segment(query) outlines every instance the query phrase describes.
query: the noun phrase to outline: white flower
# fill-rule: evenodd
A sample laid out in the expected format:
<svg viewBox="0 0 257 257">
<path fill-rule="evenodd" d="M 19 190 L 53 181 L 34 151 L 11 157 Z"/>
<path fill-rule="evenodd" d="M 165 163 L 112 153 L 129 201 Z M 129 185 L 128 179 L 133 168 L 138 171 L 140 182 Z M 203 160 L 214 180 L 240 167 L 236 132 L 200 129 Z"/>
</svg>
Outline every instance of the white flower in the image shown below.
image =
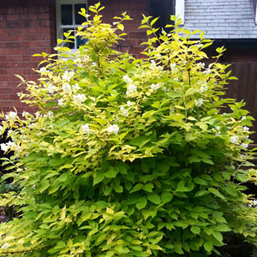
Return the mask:
<svg viewBox="0 0 257 257">
<path fill-rule="evenodd" d="M 196 99 L 194 102 L 197 107 L 199 107 L 203 104 L 203 100 L 201 97 L 200 99 Z"/>
<path fill-rule="evenodd" d="M 1 143 L 0 146 L 2 151 L 6 152 L 8 150 L 9 146 L 7 144 L 3 143 Z"/>
<path fill-rule="evenodd" d="M 242 143 L 241 146 L 243 149 L 247 149 L 248 148 L 248 144 L 244 143 Z"/>
<path fill-rule="evenodd" d="M 219 126 L 215 126 L 215 129 L 219 131 L 220 129 L 220 127 Z"/>
<path fill-rule="evenodd" d="M 243 130 L 245 131 L 249 131 L 249 128 L 247 126 L 243 126 Z"/>
<path fill-rule="evenodd" d="M 201 84 L 200 82 L 200 92 L 203 93 L 208 90 L 208 87 L 206 82 L 202 82 Z"/>
<path fill-rule="evenodd" d="M 82 125 L 81 127 L 83 131 L 84 132 L 90 134 L 92 132 L 89 127 L 89 124 L 84 124 L 86 125 Z"/>
<path fill-rule="evenodd" d="M 30 113 L 25 111 L 22 112 L 22 117 L 28 116 Z"/>
<path fill-rule="evenodd" d="M 160 59 L 161 58 L 161 54 L 157 54 L 156 57 Z"/>
<path fill-rule="evenodd" d="M 134 105 L 134 103 L 130 101 L 127 101 L 127 106 L 130 107 Z"/>
<path fill-rule="evenodd" d="M 12 111 L 11 111 L 6 115 L 5 116 L 6 121 L 7 120 L 12 119 L 10 120 L 15 120 L 15 119 L 17 115 L 17 113 Z"/>
<path fill-rule="evenodd" d="M 180 78 L 176 77 L 172 79 L 175 81 L 178 81 L 179 79 Z"/>
<path fill-rule="evenodd" d="M 246 118 L 246 116 L 243 116 L 242 115 L 241 120 L 245 120 Z"/>
<path fill-rule="evenodd" d="M 150 88 L 156 91 L 157 90 L 160 88 L 160 83 L 156 83 L 158 84 L 151 84 Z"/>
<path fill-rule="evenodd" d="M 109 133 L 116 133 L 117 134 L 119 130 L 119 129 L 118 125 L 114 124 L 115 125 L 110 125 L 108 128 Z"/>
<path fill-rule="evenodd" d="M 208 86 L 201 86 L 200 88 L 200 92 L 203 93 L 208 90 Z"/>
<path fill-rule="evenodd" d="M 77 83 L 73 86 L 72 87 L 73 91 L 76 92 L 80 89 L 81 89 L 78 83 Z"/>
<path fill-rule="evenodd" d="M 176 64 L 175 63 L 171 63 L 170 66 L 171 71 L 175 71 L 176 69 Z"/>
<path fill-rule="evenodd" d="M 58 88 L 51 83 L 49 83 L 48 85 L 47 83 L 47 88 L 49 93 L 51 93 L 51 94 L 55 92 Z"/>
<path fill-rule="evenodd" d="M 167 88 L 167 87 L 162 87 L 162 89 L 165 93 L 166 92 L 168 91 Z"/>
<path fill-rule="evenodd" d="M 129 77 L 128 75 L 124 75 L 123 78 L 124 81 L 129 84 L 129 83 L 133 82 L 132 81 Z"/>
<path fill-rule="evenodd" d="M 129 84 L 128 89 L 129 90 L 125 93 L 128 95 L 137 91 L 137 86 L 135 86 L 131 84 Z"/>
<path fill-rule="evenodd" d="M 0 247 L 3 249 L 7 249 L 8 248 L 8 244 L 6 243 L 2 243 L 4 244 Z"/>
<path fill-rule="evenodd" d="M 94 62 L 92 62 L 92 66 L 95 67 L 96 67 L 96 63 Z"/>
<path fill-rule="evenodd" d="M 71 93 L 71 86 L 68 84 L 63 84 L 62 87 L 64 92 L 68 94 L 69 93 Z"/>
<path fill-rule="evenodd" d="M 36 186 L 34 185 L 33 184 L 32 189 L 35 190 Z"/>
<path fill-rule="evenodd" d="M 37 111 L 35 114 L 36 118 L 38 119 L 40 116 L 40 112 Z"/>
<path fill-rule="evenodd" d="M 239 139 L 239 138 L 236 134 L 236 136 L 230 138 L 230 142 L 234 144 L 238 143 Z"/>
<path fill-rule="evenodd" d="M 47 71 L 45 67 L 41 67 L 39 71 L 39 72 L 44 73 L 48 72 Z"/>
<path fill-rule="evenodd" d="M 124 116 L 128 116 L 129 114 L 128 110 L 126 110 L 122 105 L 120 108 L 121 111 Z"/>
<path fill-rule="evenodd" d="M 75 95 L 74 94 L 73 99 L 75 103 L 75 104 L 79 105 L 86 100 L 86 96 L 83 94 L 77 94 L 79 95 Z"/>
<path fill-rule="evenodd" d="M 202 72 L 206 75 L 209 75 L 211 72 L 211 70 L 212 69 L 208 68 L 204 71 Z"/>
<path fill-rule="evenodd" d="M 67 80 L 69 82 L 74 75 L 74 71 L 69 72 L 66 70 L 63 75 L 62 78 L 63 80 Z"/>
<path fill-rule="evenodd" d="M 52 111 L 49 111 L 47 115 L 49 119 L 53 118 L 54 115 Z"/>
<path fill-rule="evenodd" d="M 63 99 L 58 99 L 58 105 L 63 106 Z"/>
<path fill-rule="evenodd" d="M 156 62 L 153 60 L 151 60 L 151 65 L 150 63 L 149 69 L 154 70 L 156 67 Z"/>
<path fill-rule="evenodd" d="M 204 45 L 203 44 L 199 44 L 201 43 L 195 45 L 200 48 Z"/>
</svg>

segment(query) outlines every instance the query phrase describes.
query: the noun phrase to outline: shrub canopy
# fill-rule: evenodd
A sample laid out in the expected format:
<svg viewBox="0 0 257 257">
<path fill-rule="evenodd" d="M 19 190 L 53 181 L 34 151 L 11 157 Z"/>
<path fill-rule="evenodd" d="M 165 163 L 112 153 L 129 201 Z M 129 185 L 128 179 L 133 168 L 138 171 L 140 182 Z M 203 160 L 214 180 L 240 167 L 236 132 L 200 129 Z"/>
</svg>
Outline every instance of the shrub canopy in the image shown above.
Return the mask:
<svg viewBox="0 0 257 257">
<path fill-rule="evenodd" d="M 1 255 L 18 256 L 100 256 L 206 256 L 223 245 L 223 232 L 232 231 L 243 234 L 247 240 L 256 243 L 256 210 L 248 205 L 255 205 L 243 192 L 245 188 L 242 183 L 250 180 L 255 181 L 256 171 L 243 169 L 251 155 L 247 149 L 252 117 L 243 109 L 244 103 L 224 98 L 224 87 L 232 77 L 226 70 L 228 66 L 216 62 L 206 65 L 201 61 L 207 57 L 203 50 L 212 43 L 201 34 L 199 40 L 190 40 L 190 36 L 195 33 L 179 27 L 179 21 L 172 17 L 176 25 L 167 25 L 172 32 L 161 32 L 159 39 L 155 35 L 157 29 L 152 27 L 156 21 L 144 16 L 141 28 L 145 28 L 150 38 L 145 44 L 145 59 L 137 59 L 129 54 L 116 51 L 113 47 L 124 35 L 122 22 L 131 18 L 124 12 L 113 25 L 102 23 L 99 12 L 102 8 L 98 4 L 89 8 L 95 15 L 90 19 L 83 8 L 79 13 L 89 19 L 76 32 L 77 36 L 87 39 L 87 43 L 72 55 L 64 43 L 75 39 L 72 33 L 65 33 L 66 39 L 58 42 L 55 55 L 42 54 L 44 67 L 36 71 L 41 75 L 37 82 L 21 80 L 27 87 L 26 91 L 20 94 L 21 101 L 38 107 L 39 111 L 34 114 L 24 112 L 21 118 L 14 112 L 7 113 L 2 124 L 2 134 L 6 129 L 13 141 L 1 146 L 2 150 L 15 152 L 14 156 L 6 160 L 16 170 L 3 178 L 13 177 L 23 190 L 19 193 L 11 192 L 1 195 L 1 205 L 16 206 L 20 212 L 20 217 L 1 225 L 2 247 L 0 251 Z M 222 113 L 220 109 L 227 104 L 232 110 L 228 113 Z M 217 59 L 225 49 L 219 47 Z"/>
</svg>

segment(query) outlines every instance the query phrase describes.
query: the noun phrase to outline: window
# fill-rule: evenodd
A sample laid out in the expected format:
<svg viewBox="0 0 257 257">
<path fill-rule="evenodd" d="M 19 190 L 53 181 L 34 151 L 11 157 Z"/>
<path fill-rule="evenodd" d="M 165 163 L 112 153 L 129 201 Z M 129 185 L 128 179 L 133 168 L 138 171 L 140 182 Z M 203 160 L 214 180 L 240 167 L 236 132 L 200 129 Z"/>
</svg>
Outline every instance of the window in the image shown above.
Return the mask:
<svg viewBox="0 0 257 257">
<path fill-rule="evenodd" d="M 79 27 L 82 23 L 86 21 L 84 17 L 78 14 L 81 8 L 85 8 L 87 11 L 87 0 L 56 0 L 56 12 L 57 38 L 65 39 L 63 33 L 73 30 Z M 68 47 L 72 50 L 72 52 L 76 51 L 79 47 L 79 46 L 84 44 L 86 43 L 86 39 L 81 39 L 80 37 L 76 37 L 75 41 L 73 42 L 68 42 L 64 45 Z"/>
</svg>

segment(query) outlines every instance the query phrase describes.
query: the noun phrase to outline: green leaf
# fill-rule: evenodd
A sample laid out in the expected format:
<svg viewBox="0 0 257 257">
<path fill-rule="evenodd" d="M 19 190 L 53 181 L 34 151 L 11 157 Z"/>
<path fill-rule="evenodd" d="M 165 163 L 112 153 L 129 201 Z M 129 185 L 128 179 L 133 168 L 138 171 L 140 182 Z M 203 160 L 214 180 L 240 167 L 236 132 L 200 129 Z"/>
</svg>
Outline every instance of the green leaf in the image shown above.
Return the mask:
<svg viewBox="0 0 257 257">
<path fill-rule="evenodd" d="M 196 226 L 192 226 L 190 230 L 195 234 L 199 235 L 200 231 L 200 228 Z"/>
<path fill-rule="evenodd" d="M 139 200 L 136 204 L 137 209 L 140 210 L 146 207 L 147 203 L 147 199 L 144 197 L 140 198 Z"/>
<path fill-rule="evenodd" d="M 226 201 L 226 199 L 218 190 L 213 188 L 209 188 L 209 190 L 208 188 L 209 192 L 220 198 L 225 201 Z"/>
<path fill-rule="evenodd" d="M 151 193 L 147 195 L 147 199 L 153 203 L 157 205 L 159 205 L 161 201 L 161 200 L 158 194 L 156 193 Z"/>
<path fill-rule="evenodd" d="M 136 192 L 142 189 L 144 185 L 140 183 L 139 183 L 137 184 L 136 184 L 132 190 L 131 189 L 130 193 Z"/>
<path fill-rule="evenodd" d="M 237 174 L 236 179 L 241 182 L 247 182 L 248 180 L 248 179 L 247 175 L 243 174 Z"/>
<path fill-rule="evenodd" d="M 213 161 L 209 159 L 202 159 L 203 162 L 211 165 L 214 165 Z"/>
<path fill-rule="evenodd" d="M 223 237 L 221 233 L 217 231 L 215 231 L 214 230 L 213 235 L 215 238 L 216 239 L 220 242 L 221 242 L 223 241 Z"/>
<path fill-rule="evenodd" d="M 168 203 L 173 199 L 173 194 L 172 194 L 169 192 L 166 192 L 162 193 L 161 197 L 161 201 L 163 204 Z"/>
<path fill-rule="evenodd" d="M 185 96 L 188 96 L 193 94 L 198 91 L 198 88 L 191 88 L 193 87 L 190 88 L 186 91 Z"/>
<path fill-rule="evenodd" d="M 116 171 L 112 168 L 108 170 L 105 174 L 106 177 L 109 178 L 115 178 L 117 174 Z"/>
<path fill-rule="evenodd" d="M 190 100 L 190 101 L 186 103 L 186 108 L 189 109 L 193 107 L 194 105 L 195 100 L 194 99 Z"/>
<path fill-rule="evenodd" d="M 232 230 L 225 224 L 219 224 L 221 225 L 217 225 L 215 228 L 216 231 L 227 232 Z"/>
<path fill-rule="evenodd" d="M 148 192 L 152 192 L 153 190 L 153 184 L 147 184 L 143 186 L 143 190 Z"/>
<path fill-rule="evenodd" d="M 196 177 L 195 179 L 194 177 L 194 182 L 201 185 L 207 185 L 207 182 L 204 180 L 200 178 Z"/>
<path fill-rule="evenodd" d="M 205 190 L 202 190 L 198 191 L 195 195 L 195 197 L 201 197 L 201 196 L 209 194 L 209 192 Z"/>
<path fill-rule="evenodd" d="M 123 187 L 120 185 L 115 184 L 114 186 L 114 190 L 118 193 L 122 193 L 123 191 Z"/>
<path fill-rule="evenodd" d="M 213 249 L 213 243 L 210 241 L 208 241 L 204 243 L 204 249 L 208 252 L 210 253 Z"/>
<path fill-rule="evenodd" d="M 99 183 L 104 179 L 105 175 L 104 173 L 97 173 L 96 177 L 94 178 L 93 183 L 94 186 Z"/>
</svg>

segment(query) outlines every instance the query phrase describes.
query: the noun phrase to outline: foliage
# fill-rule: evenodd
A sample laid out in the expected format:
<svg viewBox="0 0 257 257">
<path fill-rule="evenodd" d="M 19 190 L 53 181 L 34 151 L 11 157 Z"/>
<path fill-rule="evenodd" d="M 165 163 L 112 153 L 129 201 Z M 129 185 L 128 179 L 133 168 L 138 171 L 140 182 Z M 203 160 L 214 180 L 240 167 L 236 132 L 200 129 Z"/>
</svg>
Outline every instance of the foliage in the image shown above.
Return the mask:
<svg viewBox="0 0 257 257">
<path fill-rule="evenodd" d="M 253 119 L 243 107 L 245 103 L 223 98 L 225 85 L 233 78 L 226 70 L 228 66 L 215 62 L 206 67 L 200 61 L 207 57 L 202 50 L 212 43 L 201 33 L 200 40 L 190 40 L 191 32 L 178 26 L 180 21 L 176 21 L 170 33 L 163 32 L 158 39 L 155 35 L 157 29 L 152 27 L 156 21 L 144 16 L 141 27 L 151 36 L 146 44 L 145 59 L 137 59 L 126 53 L 120 53 L 111 47 L 124 35 L 122 21 L 130 19 L 125 12 L 113 25 L 102 23 L 99 12 L 101 8 L 98 4 L 89 8 L 95 14 L 91 20 L 83 8 L 80 13 L 88 19 L 76 33 L 89 41 L 72 55 L 66 46 L 57 46 L 58 55 L 41 54 L 45 67 L 37 71 L 41 76 L 38 82 L 26 81 L 21 77 L 21 84 L 27 84 L 27 91 L 20 94 L 21 101 L 40 108 L 35 115 L 24 112 L 22 118 L 15 112 L 8 113 L 2 125 L 2 134 L 7 129 L 11 129 L 10 135 L 15 143 L 2 145 L 1 149 L 15 151 L 15 156 L 8 161 L 15 167 L 15 172 L 5 175 L 5 179 L 11 176 L 24 189 L 17 195 L 13 193 L 2 194 L 0 205 L 16 205 L 22 212 L 20 218 L 1 225 L 0 234 L 4 237 L 0 255 L 27 256 L 99 256 L 204 256 L 216 251 L 223 244 L 223 232 L 232 231 L 242 234 L 247 240 L 256 243 L 256 210 L 248 204 L 254 204 L 243 192 L 245 188 L 242 183 L 248 181 L 248 171 L 244 168 L 252 154 L 246 149 L 250 141 L 248 127 Z M 59 40 L 59 45 L 75 38 L 70 33 L 65 33 L 66 41 Z M 228 104 L 232 112 L 222 114 L 219 110 Z M 255 179 L 256 173 L 251 169 L 251 180 Z M 219 57 L 225 49 L 221 48 L 217 52 Z"/>
</svg>

